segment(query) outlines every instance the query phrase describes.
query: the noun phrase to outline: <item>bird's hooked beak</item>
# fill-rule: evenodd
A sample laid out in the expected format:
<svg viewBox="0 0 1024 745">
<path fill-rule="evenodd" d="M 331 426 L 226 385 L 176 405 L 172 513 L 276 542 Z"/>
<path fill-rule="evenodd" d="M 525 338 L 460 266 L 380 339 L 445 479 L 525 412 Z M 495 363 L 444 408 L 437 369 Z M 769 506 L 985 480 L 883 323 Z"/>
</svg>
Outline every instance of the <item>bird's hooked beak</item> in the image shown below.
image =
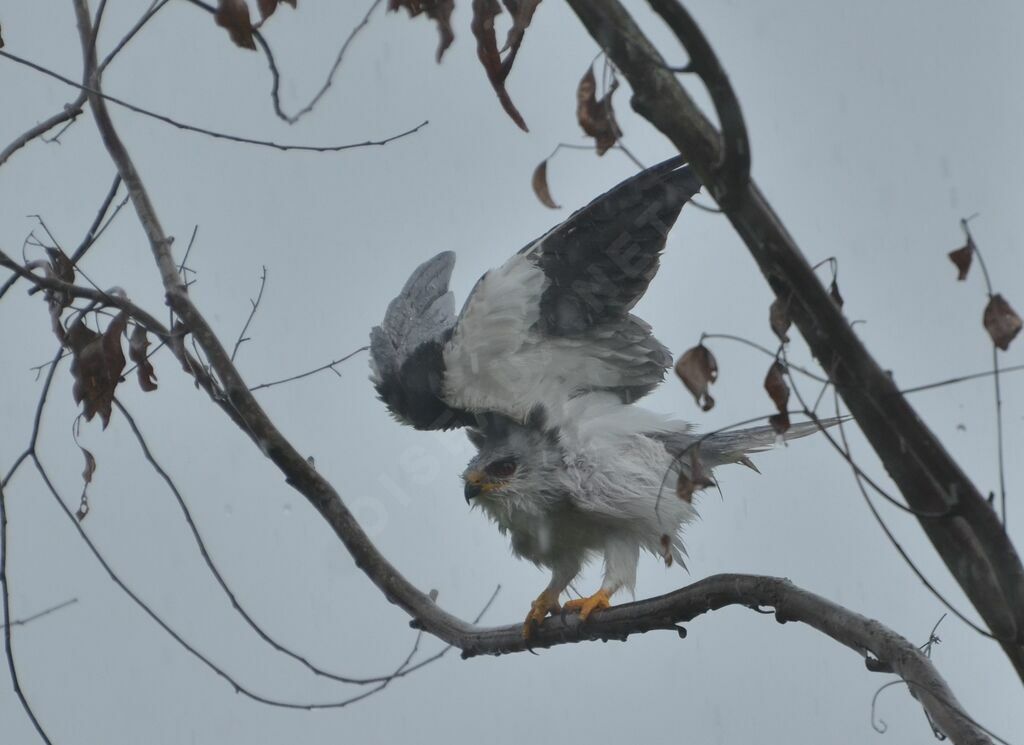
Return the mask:
<svg viewBox="0 0 1024 745">
<path fill-rule="evenodd" d="M 474 471 L 466 474 L 464 477 L 465 481 L 464 492 L 465 499 L 468 505 L 471 500 L 477 497 L 486 490 L 482 473 Z"/>
</svg>

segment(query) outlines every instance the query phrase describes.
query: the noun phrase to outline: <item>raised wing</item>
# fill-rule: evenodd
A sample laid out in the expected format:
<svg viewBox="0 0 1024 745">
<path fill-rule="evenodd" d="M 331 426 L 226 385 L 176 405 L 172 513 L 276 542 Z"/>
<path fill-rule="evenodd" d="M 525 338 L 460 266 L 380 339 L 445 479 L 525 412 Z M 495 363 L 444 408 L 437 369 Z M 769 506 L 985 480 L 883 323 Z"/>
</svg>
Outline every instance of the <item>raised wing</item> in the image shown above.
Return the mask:
<svg viewBox="0 0 1024 745">
<path fill-rule="evenodd" d="M 380 397 L 398 420 L 420 429 L 447 429 L 465 424 L 466 413 L 447 405 L 442 394 L 444 371 L 442 348 L 451 335 L 455 320 L 454 298 L 448 287 L 455 259 L 454 253 L 449 251 L 439 254 L 421 265 L 413 272 L 399 295 L 389 303 L 382 325 L 372 328 L 370 345 L 372 380 Z"/>
<path fill-rule="evenodd" d="M 568 399 L 592 391 L 613 391 L 625 401 L 633 401 L 657 387 L 672 361 L 667 349 L 652 334 L 648 325 L 628 312 L 645 292 L 656 271 L 667 235 L 686 201 L 701 188 L 698 179 L 680 158 L 672 158 L 614 187 L 481 279 L 469 298 L 443 351 L 444 375 L 443 397 L 452 407 L 471 412 L 498 412 L 523 422 L 538 405 L 556 420 Z"/>
</svg>

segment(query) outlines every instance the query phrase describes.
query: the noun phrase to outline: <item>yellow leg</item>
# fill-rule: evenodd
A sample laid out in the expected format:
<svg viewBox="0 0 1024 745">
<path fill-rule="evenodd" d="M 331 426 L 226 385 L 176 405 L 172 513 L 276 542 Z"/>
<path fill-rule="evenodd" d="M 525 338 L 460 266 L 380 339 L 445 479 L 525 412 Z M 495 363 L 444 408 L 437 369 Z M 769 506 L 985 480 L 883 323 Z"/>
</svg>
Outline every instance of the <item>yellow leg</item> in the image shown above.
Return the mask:
<svg viewBox="0 0 1024 745">
<path fill-rule="evenodd" d="M 548 614 L 556 612 L 560 610 L 560 606 L 558 600 L 558 594 L 549 590 L 544 590 L 531 605 L 531 610 L 528 615 L 524 624 L 522 634 L 524 639 L 530 639 L 533 633 L 534 628 L 541 623 Z"/>
<path fill-rule="evenodd" d="M 592 612 L 610 607 L 610 599 L 611 593 L 604 589 L 599 589 L 596 593 L 589 597 L 571 600 L 566 602 L 562 609 L 566 611 L 579 611 L 580 621 L 586 621 Z"/>
</svg>

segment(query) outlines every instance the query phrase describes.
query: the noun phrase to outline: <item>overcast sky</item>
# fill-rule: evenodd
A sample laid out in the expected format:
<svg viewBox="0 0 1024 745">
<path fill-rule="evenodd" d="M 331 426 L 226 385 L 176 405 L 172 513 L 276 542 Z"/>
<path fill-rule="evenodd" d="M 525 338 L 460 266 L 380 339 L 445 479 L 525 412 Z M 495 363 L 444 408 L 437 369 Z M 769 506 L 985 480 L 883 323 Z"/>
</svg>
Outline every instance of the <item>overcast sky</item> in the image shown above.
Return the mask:
<svg viewBox="0 0 1024 745">
<path fill-rule="evenodd" d="M 237 361 L 251 385 L 309 370 L 360 347 L 415 264 L 443 249 L 459 254 L 452 285 L 460 303 L 478 276 L 634 169 L 620 153 L 561 152 L 547 169 L 560 214 L 541 206 L 530 190 L 531 170 L 560 142 L 585 143 L 575 120 L 575 85 L 598 50 L 565 4 L 553 0 L 540 5 L 508 85 L 531 130 L 525 135 L 503 114 L 476 59 L 467 0 L 457 3 L 454 44 L 438 67 L 433 24 L 377 10 L 317 111 L 292 128 L 273 116 L 265 58 L 233 46 L 211 17 L 181 0 L 173 0 L 106 72 L 106 92 L 195 125 L 279 142 L 333 144 L 385 137 L 430 120 L 419 133 L 386 146 L 331 154 L 287 153 L 213 140 L 117 109 L 112 112 L 181 257 L 195 225 L 193 298 L 229 344 L 238 336 L 266 265 L 267 290 Z M 868 673 L 856 655 L 810 629 L 733 608 L 694 620 L 684 642 L 669 633 L 492 659 L 445 658 L 362 703 L 339 711 L 292 711 L 255 704 L 197 662 L 112 584 L 31 470 L 23 467 L 9 488 L 9 588 L 15 618 L 75 597 L 77 604 L 14 631 L 22 686 L 55 743 L 380 743 L 669 742 L 932 743 L 920 706 L 898 685 L 878 697 L 887 735 L 871 730 L 871 696 L 891 677 Z M 1024 192 L 1023 7 L 1012 2 L 689 2 L 737 88 L 750 131 L 754 176 L 811 262 L 836 256 L 845 309 L 870 349 L 903 387 L 988 369 L 992 349 L 979 321 L 986 298 L 979 274 L 959 284 L 945 253 L 963 243 L 957 220 L 979 211 L 972 226 L 999 291 L 1024 311 L 1019 199 Z M 325 523 L 163 352 L 155 358 L 160 390 L 143 395 L 130 380 L 118 391 L 190 506 L 211 553 L 243 604 L 274 636 L 331 670 L 353 675 L 383 674 L 400 662 L 414 641 L 406 619 L 364 578 Z M 501 584 L 486 622 L 519 622 L 548 577 L 510 555 L 506 540 L 463 500 L 458 476 L 472 449 L 461 433 L 422 433 L 396 424 L 373 395 L 362 354 L 330 373 L 260 392 L 261 402 L 299 449 L 312 456 L 395 566 L 452 612 L 471 619 Z M 913 576 L 872 518 L 844 464 L 819 437 L 756 457 L 762 476 L 738 467 L 718 473 L 723 491 L 700 498 L 702 520 L 688 529 L 689 573 L 648 556 L 641 562 L 636 595 L 651 596 L 721 571 L 781 575 L 923 643 L 945 609 Z M 98 460 L 85 529 L 119 575 L 183 637 L 261 696 L 299 702 L 333 701 L 359 691 L 316 678 L 263 644 L 240 620 L 204 566 L 169 490 L 145 463 L 122 416 L 82 426 L 81 441 Z M 770 291 L 725 219 L 687 207 L 670 237 L 661 271 L 637 311 L 676 354 L 695 343 L 702 331 L 737 334 L 770 346 Z M 39 213 L 66 249 L 78 245 L 115 173 L 87 115 L 53 144 L 33 143 L 0 168 L 0 249 L 17 256 Z M 39 387 L 31 369 L 56 351 L 44 304 L 18 287 L 0 305 L 0 471 L 24 448 Z M 971 715 L 1014 743 L 1024 742 L 1020 684 L 1000 650 L 951 616 L 942 623 L 933 659 Z M 265 28 L 282 70 L 282 98 L 290 111 L 307 102 L 369 0 L 283 7 Z M 912 402 L 984 493 L 998 488 L 991 380 L 979 380 L 914 395 Z M 703 414 L 673 378 L 645 402 L 708 430 L 770 411 L 761 385 L 769 360 L 740 345 L 712 341 L 721 369 L 714 410 Z M 77 79 L 80 57 L 71 3 L 8 2 L 0 10 L 5 50 Z M 122 286 L 134 301 L 163 316 L 159 277 L 133 213 L 127 207 L 81 266 L 97 286 Z M 60 109 L 76 92 L 7 60 L 0 60 L 0 144 Z M 70 433 L 76 411 L 66 364 L 55 380 L 39 450 L 72 510 L 80 494 L 82 459 Z M 1024 546 L 1024 377 L 1010 375 L 1003 386 L 1011 536 Z M 883 505 L 886 522 L 931 581 L 959 608 L 976 617 L 914 520 Z M 629 111 L 626 86 L 614 98 L 627 145 L 646 164 L 673 154 L 669 143 Z M 34 742 L 31 726 L 7 683 L 0 685 L 3 742 Z M 110 0 L 98 47 L 108 51 L 135 19 L 143 3 Z M 671 61 L 684 58 L 642 2 L 628 5 Z M 889 483 L 861 437 L 852 444 L 868 472 Z M 1018 339 L 1001 363 L 1024 364 L 1024 340 Z M 803 342 L 793 340 L 790 359 L 812 364 Z M 589 593 L 600 579 L 593 566 L 576 585 Z"/>
</svg>

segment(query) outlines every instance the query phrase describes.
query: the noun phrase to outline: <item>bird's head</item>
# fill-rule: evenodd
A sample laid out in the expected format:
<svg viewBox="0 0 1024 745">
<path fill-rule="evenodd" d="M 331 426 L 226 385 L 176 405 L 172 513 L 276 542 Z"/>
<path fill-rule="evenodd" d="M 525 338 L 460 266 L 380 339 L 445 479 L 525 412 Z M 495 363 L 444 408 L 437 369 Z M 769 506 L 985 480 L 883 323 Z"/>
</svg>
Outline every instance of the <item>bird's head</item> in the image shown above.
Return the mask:
<svg viewBox="0 0 1024 745">
<path fill-rule="evenodd" d="M 561 452 L 556 435 L 528 424 L 526 426 L 504 421 L 468 431 L 469 437 L 479 450 L 462 475 L 467 504 L 477 499 L 490 501 L 542 493 L 551 490 L 557 466 L 561 459 Z"/>
</svg>

